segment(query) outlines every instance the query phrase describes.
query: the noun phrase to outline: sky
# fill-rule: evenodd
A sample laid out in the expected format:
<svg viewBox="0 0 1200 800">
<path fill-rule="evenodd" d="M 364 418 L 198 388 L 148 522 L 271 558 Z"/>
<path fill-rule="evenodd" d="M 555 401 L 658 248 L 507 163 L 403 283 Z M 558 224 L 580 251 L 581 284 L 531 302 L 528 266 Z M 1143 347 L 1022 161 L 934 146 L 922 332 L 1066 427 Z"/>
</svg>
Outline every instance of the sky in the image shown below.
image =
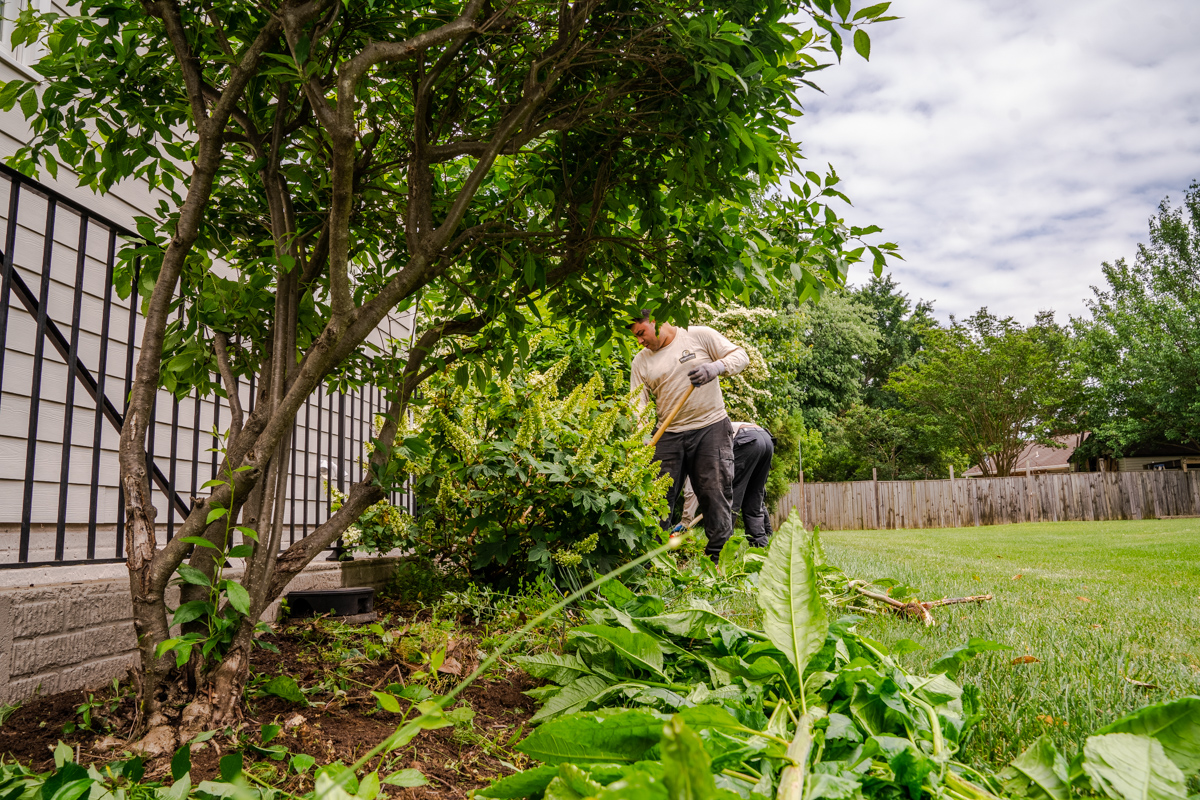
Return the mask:
<svg viewBox="0 0 1200 800">
<path fill-rule="evenodd" d="M 1091 285 L 1102 284 L 1101 262 L 1134 257 L 1137 243 L 1147 241 L 1147 222 L 1165 196 L 1177 204 L 1192 181 L 1200 179 L 1200 0 L 896 0 L 888 12 L 903 18 L 871 26 L 872 51 L 869 63 L 846 48 L 843 62 L 817 74 L 815 81 L 826 93 L 804 93 L 804 114 L 793 128 L 811 170 L 833 164 L 854 207 L 840 209 L 851 224 L 883 226 L 882 240 L 898 243 L 904 259 L 889 269 L 909 296 L 934 301 L 936 317 L 967 316 L 986 305 L 992 313 L 1029 323 L 1040 309 L 1054 309 L 1059 322 L 1084 313 Z M 851 283 L 862 283 L 869 274 L 863 266 L 851 272 Z"/>
</svg>

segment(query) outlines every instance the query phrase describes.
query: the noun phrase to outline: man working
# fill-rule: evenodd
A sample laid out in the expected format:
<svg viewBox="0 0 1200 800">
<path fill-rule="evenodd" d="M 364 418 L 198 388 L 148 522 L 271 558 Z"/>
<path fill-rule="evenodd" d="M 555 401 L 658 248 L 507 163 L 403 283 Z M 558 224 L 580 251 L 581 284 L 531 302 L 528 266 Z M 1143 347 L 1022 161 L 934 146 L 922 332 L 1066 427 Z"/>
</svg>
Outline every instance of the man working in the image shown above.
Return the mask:
<svg viewBox="0 0 1200 800">
<path fill-rule="evenodd" d="M 772 534 L 770 517 L 766 507 L 765 490 L 772 464 L 774 443 L 770 433 L 762 427 L 750 422 L 733 422 L 734 434 L 733 440 L 734 470 L 732 502 L 732 518 L 741 513 L 746 537 L 751 546 L 766 547 Z M 685 482 L 683 520 L 685 527 L 690 527 L 697 512 L 698 503 L 689 483 Z"/>
<path fill-rule="evenodd" d="M 673 509 L 685 477 L 689 478 L 698 498 L 708 542 L 705 552 L 715 560 L 732 532 L 733 468 L 732 428 L 717 377 L 722 374 L 736 374 L 748 365 L 748 357 L 745 351 L 711 328 L 700 326 L 681 328 L 665 323 L 658 328 L 647 310 L 629 326 L 643 348 L 634 358 L 631 370 L 631 389 L 641 387 L 643 403 L 653 396 L 661 422 L 675 407 L 691 385 L 696 387 L 656 445 L 655 458 L 661 462 L 661 472 L 671 474 L 672 484 L 667 497 L 668 507 Z"/>
</svg>

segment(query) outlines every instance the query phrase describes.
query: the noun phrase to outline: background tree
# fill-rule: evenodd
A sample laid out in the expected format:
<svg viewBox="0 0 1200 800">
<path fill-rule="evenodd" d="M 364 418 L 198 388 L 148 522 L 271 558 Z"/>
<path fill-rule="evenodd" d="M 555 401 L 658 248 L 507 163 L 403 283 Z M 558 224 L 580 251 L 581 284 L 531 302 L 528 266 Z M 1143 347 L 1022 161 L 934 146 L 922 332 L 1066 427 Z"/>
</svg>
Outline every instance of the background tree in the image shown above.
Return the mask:
<svg viewBox="0 0 1200 800">
<path fill-rule="evenodd" d="M 603 331 L 595 346 L 609 347 L 612 316 L 642 306 L 685 323 L 694 302 L 798 281 L 803 294 L 843 282 L 848 264 L 867 252 L 845 244 L 868 230 L 848 228 L 823 205 L 833 179 L 810 175 L 796 197 L 767 204 L 772 235 L 739 230 L 740 207 L 796 166 L 797 148 L 788 135 L 800 87 L 852 30 L 857 50 L 869 50 L 859 26 L 881 16 L 887 4 L 865 8 L 857 21 L 850 2 L 655 2 L 402 3 L 386 0 L 279 0 L 251 6 L 226 0 L 82 0 L 70 18 L 25 8 L 12 41 L 45 40 L 41 84 L 15 80 L 0 89 L 0 105 L 20 104 L 36 136 L 11 162 L 27 172 L 67 165 L 98 192 L 136 176 L 174 198 L 138 224 L 147 241 L 123 249 L 122 279 L 140 285 L 145 323 L 120 448 L 133 611 L 140 652 L 138 683 L 143 719 L 155 721 L 169 670 L 190 661 L 199 691 L 184 718 L 197 730 L 230 721 L 246 679 L 256 620 L 289 581 L 400 479 L 392 444 L 407 398 L 423 379 L 457 361 L 455 380 L 484 384 L 488 365 L 505 373 L 528 352 L 526 309 Z M 280 553 L 289 437 L 297 410 L 317 387 L 367 380 L 389 390 L 390 408 L 373 450 L 369 477 L 351 487 L 340 509 L 302 540 Z M 232 410 L 219 482 L 195 504 L 175 539 L 159 546 L 144 451 L 149 417 L 159 386 L 225 395 Z M 388 313 L 416 305 L 423 326 L 410 353 L 365 354 L 364 340 Z M 247 559 L 241 581 L 213 580 L 231 547 Z M 260 390 L 248 414 L 236 401 L 235 379 L 252 377 Z M 183 606 L 172 614 L 163 597 L 178 568 L 186 583 Z M 221 623 L 171 638 L 171 624 L 196 622 L 193 613 Z M 789 23 L 804 13 L 815 22 L 808 30 Z M 217 660 L 198 665 L 199 651 Z"/>
<path fill-rule="evenodd" d="M 1023 328 L 1011 318 L 998 319 L 984 308 L 961 323 L 952 317 L 950 328 L 927 331 L 924 363 L 902 366 L 886 385 L 931 426 L 939 427 L 988 476 L 1010 476 L 1022 449 L 1032 441 L 1047 442 L 1060 428 L 1060 417 L 1076 393 L 1069 364 L 1069 342 L 1066 332 L 1054 323 L 1052 312 L 1040 312 L 1033 326 Z"/>
<path fill-rule="evenodd" d="M 1119 456 L 1126 447 L 1146 442 L 1171 442 L 1185 444 L 1200 453 L 1200 184 L 1192 183 L 1181 207 L 1173 208 L 1165 198 L 1149 225 L 1150 244 L 1139 244 L 1133 265 L 1122 259 L 1103 265 L 1107 289 L 1093 287 L 1094 297 L 1088 304 L 1091 316 L 1072 320 L 1080 343 L 1080 365 L 1085 388 L 1085 419 L 1096 440 Z"/>
<path fill-rule="evenodd" d="M 923 348 L 925 331 L 939 325 L 932 315 L 933 303 L 922 300 L 913 305 L 907 294 L 899 291 L 897 282 L 889 274 L 884 276 L 872 276 L 867 283 L 851 292 L 851 298 L 866 309 L 878 334 L 877 346 L 859 355 L 859 362 L 862 367 L 863 391 L 862 396 L 865 406 L 890 409 L 898 404 L 896 397 L 886 386 L 891 374 L 900 367 L 914 362 Z"/>
</svg>

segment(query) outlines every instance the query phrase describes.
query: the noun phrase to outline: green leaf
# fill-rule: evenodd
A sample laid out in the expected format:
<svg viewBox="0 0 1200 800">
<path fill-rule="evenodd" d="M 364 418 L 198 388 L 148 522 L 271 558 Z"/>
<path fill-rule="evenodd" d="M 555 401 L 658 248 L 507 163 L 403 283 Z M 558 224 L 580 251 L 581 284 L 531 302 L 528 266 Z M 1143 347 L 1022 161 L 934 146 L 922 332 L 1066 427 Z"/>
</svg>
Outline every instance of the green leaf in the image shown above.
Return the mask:
<svg viewBox="0 0 1200 800">
<path fill-rule="evenodd" d="M 261 727 L 260 735 L 262 744 L 265 745 L 274 739 L 282 730 L 281 726 L 274 724 L 266 724 Z"/>
<path fill-rule="evenodd" d="M 953 648 L 932 664 L 929 670 L 930 674 L 942 673 L 952 679 L 957 678 L 958 672 L 966 661 L 983 652 L 1003 650 L 1012 650 L 1009 646 L 980 638 L 971 637 L 967 644 Z"/>
<path fill-rule="evenodd" d="M 217 550 L 219 549 L 215 544 L 201 537 L 193 536 L 185 537 L 180 541 L 189 543 L 197 546 L 209 548 Z"/>
<path fill-rule="evenodd" d="M 250 610 L 250 597 L 245 587 L 233 580 L 225 580 L 225 588 L 229 604 L 244 616 L 248 615 Z"/>
<path fill-rule="evenodd" d="M 1033 800 L 1066 800 L 1071 794 L 1066 760 L 1047 735 L 1039 738 L 997 776 L 1004 782 L 1006 793 Z"/>
<path fill-rule="evenodd" d="M 1104 793 L 1114 800 L 1184 800 L 1187 796 L 1185 778 L 1181 770 L 1167 757 L 1161 744 L 1152 737 L 1128 733 L 1115 733 L 1089 737 L 1084 744 L 1082 769 L 1091 780 L 1094 788 Z"/>
<path fill-rule="evenodd" d="M 360 782 L 359 788 L 355 796 L 363 800 L 375 800 L 380 788 L 380 781 L 377 771 L 372 771 L 363 778 Z"/>
<path fill-rule="evenodd" d="M 740 722 L 726 709 L 717 705 L 706 704 L 684 709 L 674 715 L 681 719 L 692 729 L 697 731 L 710 730 L 720 730 L 730 733 L 745 733 L 748 729 Z"/>
<path fill-rule="evenodd" d="M 233 781 L 242 772 L 244 760 L 242 752 L 236 751 L 222 756 L 219 761 L 219 771 L 222 781 L 229 782 Z"/>
<path fill-rule="evenodd" d="M 771 642 L 786 655 L 799 672 L 803 673 L 809 659 L 823 644 L 828 632 L 827 615 L 816 584 L 815 568 L 806 536 L 797 515 L 792 515 L 771 539 L 768 555 L 759 578 L 758 603 L 764 614 L 763 628 Z"/>
<path fill-rule="evenodd" d="M 558 766 L 541 766 L 496 780 L 491 786 L 474 792 L 476 798 L 491 798 L 495 800 L 521 800 L 532 795 L 543 793 L 551 781 L 559 775 Z"/>
<path fill-rule="evenodd" d="M 515 658 L 516 663 L 532 677 L 545 679 L 562 686 L 591 671 L 579 657 L 572 654 L 565 654 L 543 653 L 531 656 L 519 656 Z"/>
<path fill-rule="evenodd" d="M 1098 730 L 1097 735 L 1116 733 L 1131 733 L 1149 736 L 1159 741 L 1165 753 L 1184 773 L 1189 774 L 1200 771 L 1200 696 L 1187 696 L 1174 701 L 1144 707 Z"/>
<path fill-rule="evenodd" d="M 389 775 L 382 779 L 382 783 L 389 785 L 405 788 L 419 787 L 428 784 L 428 780 L 424 776 L 418 769 L 408 768 L 410 769 L 403 769 Z"/>
<path fill-rule="evenodd" d="M 209 613 L 211 609 L 211 603 L 207 600 L 195 600 L 184 603 L 176 609 L 172 619 L 172 626 L 185 624 L 193 621 Z"/>
<path fill-rule="evenodd" d="M 191 766 L 190 749 L 190 744 L 185 744 L 177 749 L 171 760 L 171 773 L 173 781 L 178 781 L 190 773 Z"/>
<path fill-rule="evenodd" d="M 729 621 L 709 609 L 691 608 L 654 616 L 634 619 L 635 624 L 681 637 L 699 639 L 707 639 L 712 629 L 720 625 L 727 625 Z"/>
<path fill-rule="evenodd" d="M 385 752 L 390 752 L 406 745 L 419 733 L 423 730 L 432 730 L 447 727 L 453 724 L 440 710 L 429 701 L 418 706 L 418 710 L 424 709 L 419 717 L 409 722 L 397 731 L 388 737 Z"/>
<path fill-rule="evenodd" d="M 183 581 L 190 584 L 208 587 L 211 585 L 209 579 L 203 572 L 196 568 L 186 564 L 181 564 L 177 569 L 178 574 Z"/>
<path fill-rule="evenodd" d="M 600 625 L 585 625 L 571 630 L 570 635 L 590 635 L 602 639 L 611 645 L 620 656 L 634 665 L 653 672 L 663 677 L 663 652 L 655 638 L 648 634 L 630 631 L 626 629 Z"/>
<path fill-rule="evenodd" d="M 614 713 L 605 711 L 565 716 L 543 724 L 515 747 L 518 751 L 545 763 L 555 765 L 566 762 L 579 763 L 631 763 L 642 759 L 647 750 L 660 742 L 663 729 L 663 717 L 652 712 L 637 710 L 620 710 Z"/>
<path fill-rule="evenodd" d="M 865 59 L 869 61 L 871 46 L 869 35 L 863 29 L 858 29 L 854 31 L 853 41 L 854 47 L 857 53 Z"/>
<path fill-rule="evenodd" d="M 292 756 L 289 763 L 293 771 L 299 774 L 303 774 L 312 768 L 315 764 L 315 757 L 307 754 L 300 753 Z"/>
<path fill-rule="evenodd" d="M 401 713 L 402 709 L 396 697 L 388 692 L 371 691 L 376 698 L 380 706 L 386 711 L 393 713 Z"/>
<path fill-rule="evenodd" d="M 531 718 L 530 722 L 539 722 L 582 710 L 588 702 L 606 690 L 609 686 L 608 681 L 593 675 L 585 675 L 567 684 L 550 698 L 540 710 Z"/>
<path fill-rule="evenodd" d="M 688 727 L 680 716 L 676 715 L 664 727 L 662 750 L 664 777 L 670 800 L 710 800 L 716 796 L 716 788 L 711 769 L 711 760 L 699 736 Z"/>
<path fill-rule="evenodd" d="M 210 524 L 226 515 L 228 513 L 228 509 L 217 507 L 210 510 L 206 519 L 206 524 Z"/>
<path fill-rule="evenodd" d="M 291 676 L 281 675 L 273 678 L 261 687 L 261 691 L 279 697 L 288 701 L 307 705 L 307 700 L 296 681 Z"/>
</svg>

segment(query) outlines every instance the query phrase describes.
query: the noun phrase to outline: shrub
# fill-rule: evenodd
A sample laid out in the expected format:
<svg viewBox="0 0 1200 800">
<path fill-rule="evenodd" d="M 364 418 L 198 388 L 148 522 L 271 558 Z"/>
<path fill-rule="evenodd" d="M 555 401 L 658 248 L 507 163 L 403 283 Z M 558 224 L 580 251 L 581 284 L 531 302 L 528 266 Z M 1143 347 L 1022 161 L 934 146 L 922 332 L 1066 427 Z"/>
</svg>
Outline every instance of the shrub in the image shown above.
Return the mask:
<svg viewBox="0 0 1200 800">
<path fill-rule="evenodd" d="M 409 536 L 413 548 L 459 564 L 475 579 L 509 587 L 556 566 L 605 572 L 657 539 L 669 477 L 661 477 L 651 449 L 643 443 L 654 420 L 649 408 L 639 413 L 633 396 L 605 400 L 598 374 L 560 400 L 557 382 L 571 360 L 566 356 L 541 373 L 527 373 L 518 368 L 503 381 L 461 388 L 444 379 L 428 386 L 416 421 L 429 452 L 408 462 L 419 509 Z"/>
</svg>

